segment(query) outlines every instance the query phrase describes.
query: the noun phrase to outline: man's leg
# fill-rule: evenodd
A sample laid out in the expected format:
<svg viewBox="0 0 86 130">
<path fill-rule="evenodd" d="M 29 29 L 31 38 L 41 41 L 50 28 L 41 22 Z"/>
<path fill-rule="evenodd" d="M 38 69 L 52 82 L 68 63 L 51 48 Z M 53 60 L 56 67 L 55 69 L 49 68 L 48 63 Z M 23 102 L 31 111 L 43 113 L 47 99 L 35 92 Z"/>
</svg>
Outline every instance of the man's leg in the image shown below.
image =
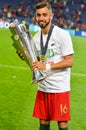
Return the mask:
<svg viewBox="0 0 86 130">
<path fill-rule="evenodd" d="M 41 119 L 40 122 L 40 126 L 39 130 L 50 130 L 50 121 L 44 120 Z"/>
<path fill-rule="evenodd" d="M 66 121 L 62 122 L 58 122 L 58 124 L 59 130 L 68 130 L 68 122 Z"/>
</svg>

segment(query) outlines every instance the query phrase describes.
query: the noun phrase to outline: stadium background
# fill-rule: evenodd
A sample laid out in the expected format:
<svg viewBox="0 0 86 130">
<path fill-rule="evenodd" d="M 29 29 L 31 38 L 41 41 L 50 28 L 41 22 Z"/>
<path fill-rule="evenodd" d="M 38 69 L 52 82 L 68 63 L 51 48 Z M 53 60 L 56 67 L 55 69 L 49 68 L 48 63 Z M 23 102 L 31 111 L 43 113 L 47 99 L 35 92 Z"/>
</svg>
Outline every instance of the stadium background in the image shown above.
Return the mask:
<svg viewBox="0 0 86 130">
<path fill-rule="evenodd" d="M 35 15 L 35 4 L 40 0 L 22 0 L 24 1 L 16 0 L 2 0 L 4 1 L 0 1 L 0 23 L 3 23 L 3 26 L 0 26 L 0 130 L 37 130 L 39 121 L 38 120 L 33 118 L 32 114 L 34 103 L 37 87 L 37 85 L 31 84 L 31 72 L 27 64 L 19 58 L 16 54 L 15 49 L 12 44 L 13 44 L 13 42 L 11 38 L 11 33 L 7 27 L 7 23 L 9 23 L 13 21 L 13 20 L 17 18 L 20 22 L 25 24 L 30 28 L 31 32 L 35 31 L 35 33 L 39 29 L 37 25 L 36 26 Z M 74 65 L 72 69 L 71 78 L 71 113 L 70 130 L 86 130 L 86 102 L 85 104 L 86 97 L 85 99 L 86 91 L 86 69 L 85 65 L 86 61 L 85 54 L 86 56 L 86 16 L 85 18 L 86 12 L 86 1 L 84 0 L 67 0 L 61 1 L 63 0 L 58 1 L 54 0 L 50 0 L 55 15 L 54 16 L 53 22 L 57 25 L 69 31 L 71 35 L 73 43 L 75 53 L 74 58 Z M 51 130 L 53 130 L 57 129 L 57 125 L 55 122 L 51 122 Z M 26 8 L 28 10 L 29 8 L 29 14 L 26 15 L 25 12 Z M 74 20 L 78 17 L 81 19 L 78 21 Z M 24 7 L 22 11 L 21 12 L 22 6 Z M 69 6 L 69 12 L 66 12 L 68 9 Z M 12 12 L 16 11 L 17 10 L 16 14 Z M 34 25 L 32 30 L 32 25 Z M 19 14 L 18 12 L 19 9 Z M 12 15 L 15 14 L 14 16 Z M 74 13 L 74 18 L 73 16 Z"/>
</svg>

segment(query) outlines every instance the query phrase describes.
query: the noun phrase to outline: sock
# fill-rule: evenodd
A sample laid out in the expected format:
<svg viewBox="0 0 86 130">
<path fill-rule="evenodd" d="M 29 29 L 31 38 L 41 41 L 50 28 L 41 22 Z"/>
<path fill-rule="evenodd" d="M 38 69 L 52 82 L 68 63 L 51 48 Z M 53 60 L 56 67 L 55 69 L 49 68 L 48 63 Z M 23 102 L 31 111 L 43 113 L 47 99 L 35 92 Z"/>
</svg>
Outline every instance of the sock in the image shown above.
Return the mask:
<svg viewBox="0 0 86 130">
<path fill-rule="evenodd" d="M 59 128 L 59 130 L 68 130 L 68 126 L 67 128 Z"/>
<path fill-rule="evenodd" d="M 46 125 L 44 124 L 40 124 L 40 126 L 39 130 L 50 130 L 50 124 Z"/>
</svg>

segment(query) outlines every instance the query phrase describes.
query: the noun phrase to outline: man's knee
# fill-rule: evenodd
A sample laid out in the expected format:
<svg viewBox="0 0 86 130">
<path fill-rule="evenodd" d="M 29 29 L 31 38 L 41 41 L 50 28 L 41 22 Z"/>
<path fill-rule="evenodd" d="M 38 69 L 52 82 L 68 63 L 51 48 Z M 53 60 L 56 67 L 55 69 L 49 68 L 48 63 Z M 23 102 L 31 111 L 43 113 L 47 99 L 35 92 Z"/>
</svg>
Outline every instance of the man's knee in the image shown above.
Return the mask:
<svg viewBox="0 0 86 130">
<path fill-rule="evenodd" d="M 47 120 L 40 119 L 40 124 L 44 124 L 47 125 L 51 122 L 48 120 Z"/>
<path fill-rule="evenodd" d="M 68 122 L 66 121 L 59 121 L 58 124 L 59 128 L 64 128 L 68 127 Z"/>
</svg>

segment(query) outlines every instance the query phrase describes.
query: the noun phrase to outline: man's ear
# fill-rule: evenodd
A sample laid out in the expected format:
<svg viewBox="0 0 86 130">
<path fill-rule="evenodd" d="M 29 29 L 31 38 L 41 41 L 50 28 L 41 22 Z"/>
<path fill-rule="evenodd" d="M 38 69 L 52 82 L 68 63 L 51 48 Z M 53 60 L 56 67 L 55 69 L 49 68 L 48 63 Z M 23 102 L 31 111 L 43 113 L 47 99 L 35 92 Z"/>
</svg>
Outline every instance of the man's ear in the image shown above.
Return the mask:
<svg viewBox="0 0 86 130">
<path fill-rule="evenodd" d="M 51 13 L 51 21 L 53 19 L 54 13 Z"/>
</svg>

